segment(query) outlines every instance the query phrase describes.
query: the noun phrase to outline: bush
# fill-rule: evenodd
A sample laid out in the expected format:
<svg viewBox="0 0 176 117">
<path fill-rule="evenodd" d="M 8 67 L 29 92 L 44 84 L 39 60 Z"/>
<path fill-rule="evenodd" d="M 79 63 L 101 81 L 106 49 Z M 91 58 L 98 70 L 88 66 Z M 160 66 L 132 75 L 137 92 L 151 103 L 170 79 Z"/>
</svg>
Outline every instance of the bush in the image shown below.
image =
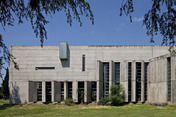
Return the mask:
<svg viewBox="0 0 176 117">
<path fill-rule="evenodd" d="M 80 100 L 82 104 L 84 101 L 84 89 L 83 88 L 79 88 L 77 89 L 78 97 L 79 99 L 77 100 Z"/>
<path fill-rule="evenodd" d="M 125 100 L 125 98 L 124 89 L 122 85 L 121 84 L 119 85 L 112 85 L 110 91 L 111 89 L 111 94 L 107 97 L 103 98 L 102 97 L 98 103 L 100 105 L 109 105 L 110 104 L 114 106 L 122 105 Z"/>
<path fill-rule="evenodd" d="M 119 85 L 112 85 L 110 91 L 111 89 L 110 102 L 111 100 L 111 105 L 115 106 L 122 105 L 125 100 L 125 98 L 124 89 L 122 85 L 121 84 Z"/>
<path fill-rule="evenodd" d="M 64 99 L 65 105 L 72 106 L 74 104 L 73 99 L 69 98 L 65 100 Z"/>
<path fill-rule="evenodd" d="M 92 101 L 96 101 L 96 91 L 92 91 L 91 96 Z"/>
<path fill-rule="evenodd" d="M 98 105 L 106 105 L 110 102 L 109 97 L 109 96 L 105 97 L 102 97 L 98 103 Z"/>
</svg>

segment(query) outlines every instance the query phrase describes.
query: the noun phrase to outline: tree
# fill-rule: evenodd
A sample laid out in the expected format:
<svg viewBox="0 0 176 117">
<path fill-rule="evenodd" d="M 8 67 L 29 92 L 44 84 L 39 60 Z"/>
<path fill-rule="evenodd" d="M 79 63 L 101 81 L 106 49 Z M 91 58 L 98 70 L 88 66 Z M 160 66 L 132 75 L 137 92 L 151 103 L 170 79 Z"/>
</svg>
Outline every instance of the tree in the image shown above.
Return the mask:
<svg viewBox="0 0 176 117">
<path fill-rule="evenodd" d="M 163 44 L 167 45 L 171 45 L 171 46 L 175 45 L 176 27 L 176 0 L 152 0 L 152 6 L 150 10 L 144 15 L 143 26 L 144 24 L 147 30 L 147 35 L 151 36 L 150 42 L 154 42 L 154 36 L 158 34 L 158 32 L 162 35 L 163 39 L 162 42 L 162 46 Z M 121 17 L 122 13 L 125 13 L 125 15 L 130 17 L 130 21 L 132 22 L 132 15 L 130 15 L 134 12 L 134 8 L 133 6 L 134 0 L 122 0 L 122 4 L 120 10 L 120 15 Z M 164 9 L 166 10 L 163 10 Z"/>
<path fill-rule="evenodd" d="M 9 96 L 9 71 L 7 67 L 6 72 L 6 74 L 3 81 L 2 86 L 2 91 L 4 96 L 7 97 Z"/>
<path fill-rule="evenodd" d="M 23 0 L 1 0 L 0 3 L 0 22 L 4 30 L 7 25 L 10 26 L 14 26 L 15 18 L 17 19 L 18 23 L 19 24 L 23 23 L 23 20 L 31 21 L 30 22 L 33 30 L 36 35 L 36 37 L 39 37 L 41 42 L 41 46 L 43 46 L 44 39 L 47 39 L 47 32 L 45 28 L 45 25 L 49 23 L 49 21 L 47 21 L 45 17 L 49 15 L 50 16 L 54 15 L 57 11 L 58 12 L 64 11 L 67 18 L 67 23 L 71 25 L 72 25 L 72 21 L 73 19 L 77 20 L 80 24 L 80 26 L 82 26 L 82 22 L 80 16 L 85 15 L 85 16 L 90 18 L 90 19 L 93 25 L 94 23 L 94 17 L 92 11 L 91 11 L 89 3 L 84 0 L 28 0 L 28 2 Z M 2 34 L 0 34 L 0 77 L 2 78 L 1 70 L 2 70 L 4 62 L 8 62 L 9 61 L 9 57 L 13 57 L 9 54 L 9 52 L 3 41 Z"/>
</svg>

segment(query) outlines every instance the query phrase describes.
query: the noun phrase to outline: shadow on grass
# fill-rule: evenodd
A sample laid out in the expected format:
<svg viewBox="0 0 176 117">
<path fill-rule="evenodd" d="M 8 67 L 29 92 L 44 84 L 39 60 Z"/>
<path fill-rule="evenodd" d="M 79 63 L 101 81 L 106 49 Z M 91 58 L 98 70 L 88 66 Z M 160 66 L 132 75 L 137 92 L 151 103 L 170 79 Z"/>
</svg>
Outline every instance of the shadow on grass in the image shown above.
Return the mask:
<svg viewBox="0 0 176 117">
<path fill-rule="evenodd" d="M 0 110 L 5 110 L 15 106 L 18 106 L 16 105 L 4 104 L 2 105 L 0 105 Z"/>
</svg>

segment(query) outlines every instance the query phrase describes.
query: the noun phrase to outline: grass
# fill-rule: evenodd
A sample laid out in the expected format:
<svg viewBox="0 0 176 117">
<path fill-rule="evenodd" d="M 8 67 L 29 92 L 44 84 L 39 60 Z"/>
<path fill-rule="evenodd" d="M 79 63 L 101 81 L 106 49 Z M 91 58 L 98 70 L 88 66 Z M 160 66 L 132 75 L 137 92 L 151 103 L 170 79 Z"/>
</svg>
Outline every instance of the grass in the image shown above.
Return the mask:
<svg viewBox="0 0 176 117">
<path fill-rule="evenodd" d="M 2 105 L 8 103 L 8 101 L 4 100 L 0 100 L 0 117 L 9 117 L 13 116 L 30 117 L 39 117 L 50 116 L 55 117 L 53 116 L 62 117 L 118 117 L 138 117 L 136 116 L 143 117 L 175 117 L 176 115 L 176 106 L 168 106 L 160 107 L 143 104 L 136 104 L 121 106 L 117 107 L 111 106 L 107 106 L 87 105 L 79 105 L 67 106 L 58 104 L 54 105 L 50 104 L 46 105 L 42 104 L 20 105 Z"/>
</svg>

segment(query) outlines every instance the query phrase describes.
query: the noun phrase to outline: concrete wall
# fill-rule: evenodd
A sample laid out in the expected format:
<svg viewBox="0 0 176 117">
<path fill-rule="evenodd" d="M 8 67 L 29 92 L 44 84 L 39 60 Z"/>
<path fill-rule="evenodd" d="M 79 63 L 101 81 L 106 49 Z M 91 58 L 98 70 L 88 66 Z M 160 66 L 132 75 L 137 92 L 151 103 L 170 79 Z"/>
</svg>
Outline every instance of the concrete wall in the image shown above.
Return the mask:
<svg viewBox="0 0 176 117">
<path fill-rule="evenodd" d="M 17 62 L 14 64 L 11 59 L 10 66 L 10 83 L 11 101 L 12 103 L 17 102 L 25 103 L 29 100 L 26 94 L 28 91 L 28 87 L 29 81 L 42 81 L 43 83 L 46 81 L 65 81 L 63 82 L 71 81 L 75 82 L 82 81 L 97 81 L 97 97 L 98 95 L 97 101 L 101 96 L 101 84 L 102 86 L 101 79 L 101 69 L 99 72 L 99 67 L 97 67 L 97 61 L 104 62 L 110 62 L 110 69 L 113 69 L 113 62 L 126 62 L 139 61 L 144 60 L 142 61 L 148 62 L 151 58 L 163 55 L 168 53 L 168 47 L 164 46 L 106 46 L 68 46 L 68 60 L 59 60 L 59 46 L 44 46 L 43 48 L 39 46 L 11 46 L 10 52 L 13 56 L 13 61 Z M 18 101 L 14 99 L 15 97 L 13 90 L 14 90 L 14 83 L 18 90 L 20 99 Z M 45 70 L 36 70 L 35 67 L 55 67 L 55 69 Z M 82 57 L 83 53 L 85 56 L 85 71 L 82 71 Z M 121 78 L 122 83 L 126 87 L 124 91 L 128 91 L 127 86 L 126 79 Z M 78 89 L 73 89 L 74 91 L 73 97 L 76 102 L 77 98 L 76 90 Z M 112 72 L 110 77 L 113 82 L 114 72 Z M 126 64 L 123 64 L 122 68 L 125 68 Z M 46 101 L 45 97 L 43 97 L 42 101 Z M 77 86 L 73 84 L 73 88 Z M 43 88 L 45 85 L 42 84 Z"/>
<path fill-rule="evenodd" d="M 174 55 L 172 55 L 171 58 L 171 102 L 169 103 L 173 104 L 176 104 L 176 56 Z"/>
<path fill-rule="evenodd" d="M 167 57 L 169 57 L 169 55 L 164 55 L 159 57 L 158 57 L 150 60 L 148 71 L 148 102 L 152 104 L 166 104 L 168 103 L 167 98 L 167 93 L 168 95 L 167 90 Z"/>
</svg>

